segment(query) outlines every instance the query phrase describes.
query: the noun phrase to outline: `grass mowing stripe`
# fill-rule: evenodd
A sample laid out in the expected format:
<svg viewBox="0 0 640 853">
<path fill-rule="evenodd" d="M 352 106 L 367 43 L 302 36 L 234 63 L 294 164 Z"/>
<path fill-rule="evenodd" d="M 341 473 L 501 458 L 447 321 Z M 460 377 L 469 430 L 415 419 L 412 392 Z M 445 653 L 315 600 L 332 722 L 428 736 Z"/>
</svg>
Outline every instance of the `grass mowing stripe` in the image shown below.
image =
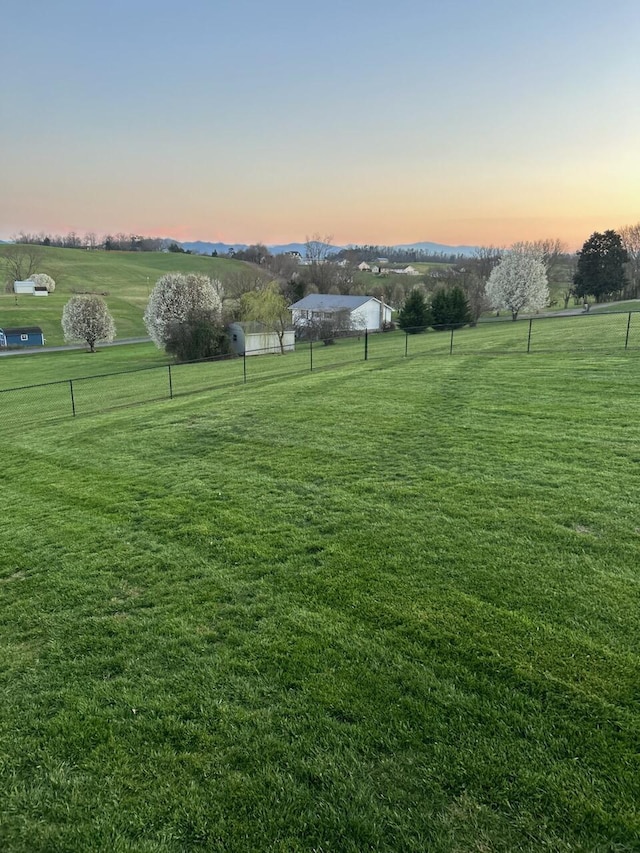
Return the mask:
<svg viewBox="0 0 640 853">
<path fill-rule="evenodd" d="M 639 661 L 637 487 L 631 468 L 638 437 L 638 398 L 634 359 L 533 359 L 461 359 L 363 367 L 151 405 L 10 436 L 2 498 L 6 562 L 0 585 L 4 740 L 10 747 L 0 768 L 8 808 L 0 834 L 6 849 L 305 850 L 603 849 L 633 850 L 638 840 L 637 705 L 634 677 Z"/>
</svg>

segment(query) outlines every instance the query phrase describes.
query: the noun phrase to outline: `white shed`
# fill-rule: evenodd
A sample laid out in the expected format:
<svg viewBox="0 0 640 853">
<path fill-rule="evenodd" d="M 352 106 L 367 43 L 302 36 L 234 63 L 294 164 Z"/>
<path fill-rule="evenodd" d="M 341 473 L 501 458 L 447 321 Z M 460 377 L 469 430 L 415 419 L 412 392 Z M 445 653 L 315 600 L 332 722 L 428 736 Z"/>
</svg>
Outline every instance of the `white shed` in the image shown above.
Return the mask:
<svg viewBox="0 0 640 853">
<path fill-rule="evenodd" d="M 278 354 L 295 350 L 295 333 L 294 329 L 286 330 L 282 333 L 282 347 L 281 345 L 279 335 L 262 324 L 255 322 L 237 322 L 229 325 L 229 332 L 232 350 L 237 354 L 247 356 L 269 354 Z"/>
<path fill-rule="evenodd" d="M 34 295 L 36 286 L 34 281 L 30 280 L 23 280 L 21 281 L 14 281 L 14 293 L 19 294 L 25 294 Z"/>
</svg>

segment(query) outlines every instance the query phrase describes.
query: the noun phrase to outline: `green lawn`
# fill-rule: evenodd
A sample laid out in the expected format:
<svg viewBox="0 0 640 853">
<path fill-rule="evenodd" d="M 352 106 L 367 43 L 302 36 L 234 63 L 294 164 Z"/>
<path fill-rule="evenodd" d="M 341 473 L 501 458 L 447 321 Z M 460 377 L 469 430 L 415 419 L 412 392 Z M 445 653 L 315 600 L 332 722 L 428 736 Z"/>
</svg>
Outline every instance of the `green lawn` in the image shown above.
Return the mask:
<svg viewBox="0 0 640 853">
<path fill-rule="evenodd" d="M 623 301 L 604 306 L 596 304 L 591 305 L 589 313 L 612 313 L 628 311 L 636 312 L 640 310 L 640 300 L 636 299 Z"/>
<path fill-rule="evenodd" d="M 640 350 L 640 311 L 631 315 L 624 313 L 534 319 L 530 324 L 528 320 L 480 323 L 477 327 L 455 330 L 453 337 L 447 331 L 405 336 L 402 331 L 367 336 L 362 335 L 337 340 L 330 346 L 298 342 L 294 353 L 247 358 L 245 366 L 239 358 L 195 364 L 171 365 L 166 355 L 149 343 L 103 348 L 93 354 L 81 350 L 77 351 L 23 355 L 0 359 L 0 391 L 9 389 L 0 399 L 3 409 L 15 425 L 70 415 L 72 410 L 71 391 L 67 380 L 72 380 L 76 414 L 94 413 L 117 407 L 210 389 L 268 380 L 278 380 L 299 374 L 358 363 L 364 360 L 366 346 L 369 361 L 390 360 L 452 354 L 456 357 L 467 355 L 518 354 L 545 352 L 583 352 L 624 353 Z M 31 386 L 53 382 L 59 383 L 45 388 Z"/>
<path fill-rule="evenodd" d="M 39 325 L 43 329 L 48 345 L 63 344 L 61 321 L 63 307 L 75 290 L 109 294 L 104 297 L 115 320 L 118 338 L 123 338 L 147 335 L 142 318 L 148 296 L 157 279 L 167 272 L 198 272 L 225 281 L 248 267 L 240 261 L 162 252 L 112 252 L 38 247 L 44 253 L 40 271 L 48 273 L 56 282 L 56 291 L 47 297 L 17 296 L 0 292 L 0 328 L 4 326 Z M 6 274 L 0 257 L 0 283 L 4 281 Z"/>
<path fill-rule="evenodd" d="M 533 355 L 375 359 L 276 382 L 256 382 L 113 412 L 6 430 L 2 492 L 3 551 L 0 572 L 0 779 L 2 802 L 0 849 L 8 851 L 450 851 L 634 851 L 640 848 L 640 797 L 638 675 L 640 659 L 640 486 L 636 473 L 640 435 L 638 354 Z"/>
</svg>

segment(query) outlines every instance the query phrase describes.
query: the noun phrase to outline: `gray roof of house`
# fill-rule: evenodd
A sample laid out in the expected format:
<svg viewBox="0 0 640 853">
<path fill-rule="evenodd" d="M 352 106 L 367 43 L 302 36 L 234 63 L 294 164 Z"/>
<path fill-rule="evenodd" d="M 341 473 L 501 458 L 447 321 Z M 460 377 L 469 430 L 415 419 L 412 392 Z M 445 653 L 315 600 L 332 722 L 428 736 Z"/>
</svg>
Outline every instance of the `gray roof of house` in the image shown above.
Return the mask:
<svg viewBox="0 0 640 853">
<path fill-rule="evenodd" d="M 346 310 L 352 311 L 363 305 L 375 297 L 368 296 L 356 296 L 324 294 L 310 294 L 289 307 L 289 309 L 322 311 L 328 313 Z"/>
</svg>

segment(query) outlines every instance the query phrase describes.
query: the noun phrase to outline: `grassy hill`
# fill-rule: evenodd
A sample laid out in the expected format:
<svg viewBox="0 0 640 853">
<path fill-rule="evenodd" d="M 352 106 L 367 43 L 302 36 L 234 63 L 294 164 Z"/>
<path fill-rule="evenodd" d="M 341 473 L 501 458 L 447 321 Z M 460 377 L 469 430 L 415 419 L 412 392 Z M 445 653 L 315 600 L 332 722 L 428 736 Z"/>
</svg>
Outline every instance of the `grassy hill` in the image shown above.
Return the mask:
<svg viewBox="0 0 640 853">
<path fill-rule="evenodd" d="M 0 293 L 0 326 L 38 325 L 42 327 L 48 344 L 64 343 L 60 323 L 63 305 L 75 290 L 109 294 L 105 298 L 116 323 L 118 338 L 146 335 L 142 317 L 149 293 L 158 278 L 168 272 L 195 272 L 205 274 L 223 281 L 247 267 L 242 262 L 224 259 L 160 252 L 106 252 L 42 247 L 43 260 L 39 271 L 49 273 L 56 282 L 56 292 L 45 298 L 21 295 L 16 298 L 13 294 Z M 6 280 L 6 270 L 0 257 L 0 281 Z"/>
<path fill-rule="evenodd" d="M 640 435 L 639 355 L 582 354 L 373 360 L 274 383 L 231 387 L 131 409 L 6 430 L 0 512 L 3 546 L 0 582 L 1 791 L 0 848 L 17 853 L 56 850 L 393 851 L 636 851 L 640 844 L 638 737 L 640 485 L 635 472 Z"/>
</svg>

